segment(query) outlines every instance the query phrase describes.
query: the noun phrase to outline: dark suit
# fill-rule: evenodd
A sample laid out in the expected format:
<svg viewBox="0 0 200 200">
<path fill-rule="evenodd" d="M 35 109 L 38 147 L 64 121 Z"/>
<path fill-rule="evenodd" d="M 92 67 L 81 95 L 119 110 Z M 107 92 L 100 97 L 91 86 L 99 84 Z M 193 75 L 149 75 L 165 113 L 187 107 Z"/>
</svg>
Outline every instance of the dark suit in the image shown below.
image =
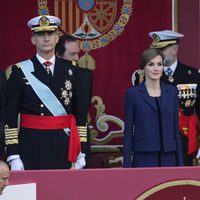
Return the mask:
<svg viewBox="0 0 200 200">
<path fill-rule="evenodd" d="M 177 165 L 183 165 L 181 148 L 180 139 L 178 128 L 178 109 L 177 92 L 176 88 L 165 84 L 161 84 L 161 93 L 160 106 L 162 126 L 162 131 L 160 131 L 158 116 L 158 112 L 154 98 L 150 97 L 147 91 L 144 83 L 143 83 L 127 90 L 125 98 L 125 115 L 124 148 L 124 167 L 132 167 L 134 160 L 134 153 L 137 152 L 159 152 L 162 148 L 164 153 L 167 152 L 176 152 L 177 156 Z M 157 165 L 151 162 L 151 166 L 157 166 Z M 131 160 L 133 155 L 133 161 Z"/>
<path fill-rule="evenodd" d="M 197 97 L 191 96 L 187 98 L 181 97 L 179 95 L 179 106 L 185 116 L 190 116 L 194 115 L 195 112 L 198 117 L 199 120 L 200 118 L 200 75 L 196 69 L 192 67 L 183 64 L 179 62 L 178 63 L 176 69 L 173 75 L 173 80 L 171 83 L 168 79 L 168 78 L 163 71 L 163 75 L 161 78 L 162 81 L 168 84 L 170 84 L 176 86 L 179 84 L 197 84 L 197 86 L 196 91 L 192 92 L 197 94 Z M 183 146 L 183 153 L 184 161 L 185 165 L 190 166 L 192 165 L 193 155 L 188 155 L 188 140 L 186 136 L 182 134 L 181 133 L 181 138 Z M 197 140 L 197 136 L 195 136 L 194 140 Z M 192 103 L 193 101 L 196 103 Z M 190 102 L 192 102 L 191 103 L 187 103 Z"/>
<path fill-rule="evenodd" d="M 5 144 L 4 127 L 4 98 L 6 82 L 6 77 L 4 72 L 2 71 L 0 71 L 0 157 L 2 160 L 2 157 L 5 153 Z"/>
<path fill-rule="evenodd" d="M 16 130 L 18 126 L 17 122 L 19 113 L 40 116 L 42 115 L 47 116 L 52 116 L 52 114 L 35 93 L 25 77 L 21 69 L 14 65 L 7 85 L 5 109 L 6 109 L 5 121 L 6 123 L 6 140 L 8 157 L 10 155 L 19 154 L 23 162 L 26 169 L 54 169 L 69 168 L 70 164 L 68 161 L 68 151 L 69 137 L 62 129 L 54 130 L 42 130 L 20 127 L 19 135 L 17 135 Z M 61 103 L 68 114 L 73 114 L 76 119 L 77 126 L 86 127 L 86 120 L 84 117 L 84 113 L 82 110 L 82 102 L 83 94 L 82 89 L 79 84 L 80 81 L 75 67 L 73 67 L 71 62 L 56 57 L 53 77 L 49 78 L 44 68 L 35 56 L 30 60 L 32 60 L 34 67 L 33 75 L 42 82 L 49 87 L 54 94 Z M 72 95 L 65 96 L 62 92 L 66 87 L 67 82 L 70 82 L 72 87 L 69 91 Z"/>
</svg>

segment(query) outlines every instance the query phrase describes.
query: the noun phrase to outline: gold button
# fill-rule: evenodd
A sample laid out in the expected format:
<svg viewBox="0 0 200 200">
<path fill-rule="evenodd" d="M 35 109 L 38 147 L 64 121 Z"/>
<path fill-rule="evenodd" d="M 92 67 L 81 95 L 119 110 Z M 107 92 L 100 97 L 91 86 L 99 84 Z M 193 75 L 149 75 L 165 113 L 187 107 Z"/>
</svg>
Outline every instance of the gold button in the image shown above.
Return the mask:
<svg viewBox="0 0 200 200">
<path fill-rule="evenodd" d="M 44 113 L 41 113 L 41 116 L 44 116 Z"/>
<path fill-rule="evenodd" d="M 45 106 L 43 104 L 39 104 L 41 105 L 39 106 L 43 108 Z"/>
</svg>

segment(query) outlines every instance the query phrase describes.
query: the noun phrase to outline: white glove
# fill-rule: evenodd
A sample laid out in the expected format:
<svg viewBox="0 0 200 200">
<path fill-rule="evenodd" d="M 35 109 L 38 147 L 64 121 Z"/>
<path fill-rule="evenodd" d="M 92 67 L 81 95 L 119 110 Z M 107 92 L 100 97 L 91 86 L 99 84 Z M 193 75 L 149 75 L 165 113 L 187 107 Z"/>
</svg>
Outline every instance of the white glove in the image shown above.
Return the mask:
<svg viewBox="0 0 200 200">
<path fill-rule="evenodd" d="M 85 158 L 85 154 L 80 152 L 78 156 L 77 160 L 75 164 L 75 169 L 82 169 L 86 164 Z"/>
<path fill-rule="evenodd" d="M 199 147 L 196 157 L 196 159 L 200 159 L 200 149 Z"/>
<path fill-rule="evenodd" d="M 19 158 L 17 158 L 9 161 L 9 165 L 11 166 L 11 171 L 20 170 L 24 170 L 24 166 L 22 160 Z"/>
</svg>

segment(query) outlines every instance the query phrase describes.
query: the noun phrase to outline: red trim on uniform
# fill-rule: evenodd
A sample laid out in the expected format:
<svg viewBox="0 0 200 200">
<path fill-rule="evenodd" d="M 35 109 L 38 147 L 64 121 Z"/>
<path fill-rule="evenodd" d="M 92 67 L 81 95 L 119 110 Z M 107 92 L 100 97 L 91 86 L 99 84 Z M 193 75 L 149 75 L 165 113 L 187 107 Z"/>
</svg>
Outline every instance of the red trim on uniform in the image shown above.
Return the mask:
<svg viewBox="0 0 200 200">
<path fill-rule="evenodd" d="M 20 123 L 21 127 L 26 128 L 36 129 L 45 130 L 51 130 L 68 128 L 70 129 L 69 148 L 68 153 L 68 160 L 71 162 L 76 162 L 77 160 L 78 155 L 81 150 L 80 140 L 76 124 L 76 121 L 73 115 L 57 116 L 40 116 L 32 115 L 21 113 L 20 120 L 21 121 Z"/>
<path fill-rule="evenodd" d="M 197 151 L 199 147 L 198 142 L 198 134 L 199 126 L 197 118 L 195 115 L 192 115 L 188 116 L 184 115 L 182 111 L 180 109 L 179 114 L 179 127 L 183 135 L 187 136 L 188 138 L 188 155 L 189 155 L 196 152 Z"/>
</svg>

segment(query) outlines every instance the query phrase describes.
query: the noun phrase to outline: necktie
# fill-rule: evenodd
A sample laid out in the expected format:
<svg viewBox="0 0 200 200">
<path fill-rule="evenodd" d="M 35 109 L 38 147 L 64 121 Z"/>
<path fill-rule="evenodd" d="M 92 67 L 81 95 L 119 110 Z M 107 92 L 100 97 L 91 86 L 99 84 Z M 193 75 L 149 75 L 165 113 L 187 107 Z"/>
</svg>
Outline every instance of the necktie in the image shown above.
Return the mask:
<svg viewBox="0 0 200 200">
<path fill-rule="evenodd" d="M 173 71 L 169 66 L 165 71 L 166 75 L 168 76 L 172 76 Z"/>
<path fill-rule="evenodd" d="M 48 74 L 52 76 L 52 73 L 50 69 L 50 65 L 53 64 L 49 61 L 47 61 L 42 64 L 44 65 L 46 70 Z"/>
</svg>

